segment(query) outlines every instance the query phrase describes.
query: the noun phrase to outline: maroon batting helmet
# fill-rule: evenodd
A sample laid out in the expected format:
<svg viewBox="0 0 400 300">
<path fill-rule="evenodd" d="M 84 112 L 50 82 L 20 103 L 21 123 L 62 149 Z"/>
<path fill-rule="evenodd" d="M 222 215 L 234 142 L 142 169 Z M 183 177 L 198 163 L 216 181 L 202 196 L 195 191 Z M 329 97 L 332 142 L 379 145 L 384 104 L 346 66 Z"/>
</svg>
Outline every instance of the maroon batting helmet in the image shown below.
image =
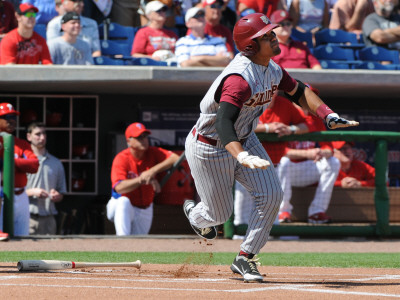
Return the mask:
<svg viewBox="0 0 400 300">
<path fill-rule="evenodd" d="M 243 55 L 248 56 L 253 56 L 259 51 L 259 47 L 257 43 L 254 39 L 265 34 L 275 28 L 280 26 L 277 24 L 273 24 L 265 14 L 259 13 L 254 13 L 243 17 L 237 22 L 234 28 L 233 33 L 233 38 L 237 48 Z"/>
</svg>

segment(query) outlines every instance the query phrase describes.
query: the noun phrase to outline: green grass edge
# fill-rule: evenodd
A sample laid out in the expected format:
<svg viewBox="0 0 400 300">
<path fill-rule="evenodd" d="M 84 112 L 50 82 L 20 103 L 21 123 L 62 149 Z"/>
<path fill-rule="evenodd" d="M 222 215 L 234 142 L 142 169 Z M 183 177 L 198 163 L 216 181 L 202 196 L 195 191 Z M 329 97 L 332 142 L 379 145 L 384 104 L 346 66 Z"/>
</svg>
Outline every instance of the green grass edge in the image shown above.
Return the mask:
<svg viewBox="0 0 400 300">
<path fill-rule="evenodd" d="M 61 260 L 89 262 L 125 262 L 141 260 L 143 264 L 187 264 L 210 265 L 230 265 L 235 257 L 236 253 L 221 252 L 214 253 L 184 252 L 71 252 L 19 251 L 2 251 L 0 254 L 0 262 L 17 262 L 21 260 Z M 400 253 L 292 253 L 261 253 L 258 255 L 262 266 L 285 266 L 308 267 L 358 268 L 400 268 Z"/>
</svg>

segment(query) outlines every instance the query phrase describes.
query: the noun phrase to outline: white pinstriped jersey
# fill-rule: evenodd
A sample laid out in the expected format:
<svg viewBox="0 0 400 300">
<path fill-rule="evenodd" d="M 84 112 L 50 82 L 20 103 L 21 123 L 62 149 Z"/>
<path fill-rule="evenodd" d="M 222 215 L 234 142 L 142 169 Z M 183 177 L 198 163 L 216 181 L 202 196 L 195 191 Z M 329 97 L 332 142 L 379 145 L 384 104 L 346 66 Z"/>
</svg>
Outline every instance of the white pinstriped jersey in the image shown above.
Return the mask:
<svg viewBox="0 0 400 300">
<path fill-rule="evenodd" d="M 234 125 L 239 140 L 247 138 L 257 125 L 259 117 L 268 106 L 271 100 L 272 96 L 277 90 L 283 75 L 282 68 L 272 60 L 270 60 L 268 67 L 256 64 L 246 57 L 238 53 L 231 62 L 217 78 L 207 92 L 200 104 L 201 113 L 195 127 L 200 134 L 219 140 L 215 125 L 217 111 L 219 106 L 219 100 L 216 95 L 220 90 L 224 81 L 229 75 L 236 74 L 241 75 L 247 82 L 251 89 L 251 97 L 245 101 L 238 118 Z"/>
</svg>

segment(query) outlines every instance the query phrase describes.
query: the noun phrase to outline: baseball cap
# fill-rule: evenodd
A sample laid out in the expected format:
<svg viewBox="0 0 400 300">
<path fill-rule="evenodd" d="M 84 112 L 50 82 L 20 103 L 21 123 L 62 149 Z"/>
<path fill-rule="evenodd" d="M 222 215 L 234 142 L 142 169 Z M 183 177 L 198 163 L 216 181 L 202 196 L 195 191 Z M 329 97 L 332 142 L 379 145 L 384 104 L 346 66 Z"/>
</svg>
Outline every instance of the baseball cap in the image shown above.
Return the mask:
<svg viewBox="0 0 400 300">
<path fill-rule="evenodd" d="M 192 18 L 196 16 L 196 14 L 200 12 L 200 11 L 204 13 L 204 10 L 201 8 L 197 7 L 193 7 L 189 9 L 188 9 L 185 16 L 185 22 L 187 22 Z"/>
<path fill-rule="evenodd" d="M 75 12 L 66 12 L 68 13 L 64 14 L 61 20 L 61 24 L 64 24 L 72 20 L 79 20 L 80 22 L 80 15 Z"/>
<path fill-rule="evenodd" d="M 20 4 L 17 8 L 17 12 L 19 15 L 23 14 L 28 11 L 31 10 L 32 10 L 37 13 L 39 11 L 38 8 L 33 5 L 29 3 L 24 3 Z"/>
<path fill-rule="evenodd" d="M 283 10 L 275 10 L 277 11 L 273 12 L 270 18 L 271 22 L 277 24 L 285 20 L 286 20 L 292 21 L 292 19 L 287 11 Z"/>
<path fill-rule="evenodd" d="M 333 141 L 332 144 L 334 148 L 340 150 L 344 145 L 349 144 L 350 146 L 354 146 L 355 144 L 354 142 L 346 141 Z"/>
<path fill-rule="evenodd" d="M 131 124 L 127 127 L 127 128 L 125 132 L 126 139 L 128 139 L 131 137 L 137 138 L 138 137 L 142 134 L 145 133 L 151 134 L 151 131 L 147 129 L 146 128 L 143 124 L 136 122 Z"/>
<path fill-rule="evenodd" d="M 11 114 L 16 115 L 20 115 L 20 113 L 14 109 L 13 105 L 9 103 L 0 103 L 0 116 Z"/>
<path fill-rule="evenodd" d="M 166 5 L 159 1 L 155 0 L 153 1 L 151 1 L 146 5 L 145 10 L 145 14 L 147 15 L 151 13 L 151 12 L 155 12 L 159 10 L 164 7 L 166 7 Z"/>
</svg>

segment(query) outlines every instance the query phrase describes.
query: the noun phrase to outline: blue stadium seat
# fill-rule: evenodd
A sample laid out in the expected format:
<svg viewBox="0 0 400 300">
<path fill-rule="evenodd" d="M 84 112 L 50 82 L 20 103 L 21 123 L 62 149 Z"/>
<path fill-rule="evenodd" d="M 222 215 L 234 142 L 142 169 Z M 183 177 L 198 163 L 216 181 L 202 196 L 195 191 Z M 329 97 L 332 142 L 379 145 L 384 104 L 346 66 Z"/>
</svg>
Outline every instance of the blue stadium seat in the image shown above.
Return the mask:
<svg viewBox="0 0 400 300">
<path fill-rule="evenodd" d="M 315 57 L 320 60 L 344 60 L 351 61 L 355 60 L 354 50 L 350 49 L 346 49 L 341 47 L 337 45 L 321 45 L 314 48 L 314 52 L 313 52 Z"/>
<path fill-rule="evenodd" d="M 46 39 L 46 32 L 47 28 L 46 24 L 36 24 L 34 27 L 34 31 L 38 33 L 40 35 L 45 39 Z"/>
<path fill-rule="evenodd" d="M 354 48 L 359 48 L 364 47 L 364 43 L 359 43 L 357 36 L 355 33 L 345 31 L 340 29 L 334 30 L 325 28 L 315 33 L 315 42 L 316 46 L 327 44 L 339 44 L 342 46 Z"/>
<path fill-rule="evenodd" d="M 394 64 L 399 64 L 399 51 L 395 50 L 389 50 L 385 48 L 376 46 L 369 46 L 358 50 L 358 56 L 360 60 L 365 61 L 374 61 L 378 62 L 385 61 L 391 61 L 393 65 Z"/>
<path fill-rule="evenodd" d="M 294 28 L 292 30 L 291 38 L 296 41 L 298 41 L 305 42 L 310 49 L 312 49 L 314 48 L 312 34 L 311 32 L 303 32 L 299 31 Z"/>
<path fill-rule="evenodd" d="M 130 52 L 132 48 L 133 41 L 136 33 L 138 29 L 138 27 L 123 26 L 117 23 L 111 23 L 107 25 L 104 25 L 103 23 L 98 26 L 99 31 L 99 35 L 101 40 L 110 40 L 125 44 L 128 46 Z"/>
<path fill-rule="evenodd" d="M 351 66 L 347 63 L 344 63 L 340 61 L 330 60 L 320 60 L 321 67 L 324 69 L 349 69 L 350 67 Z"/>
<path fill-rule="evenodd" d="M 371 61 L 367 61 L 369 62 L 363 62 L 362 64 L 355 66 L 355 69 L 361 69 L 378 70 L 398 70 L 398 65 L 392 64 L 386 65 L 380 64 L 382 63 Z"/>
<path fill-rule="evenodd" d="M 159 61 L 144 57 L 140 58 L 133 58 L 125 60 L 125 64 L 127 65 L 146 66 L 175 66 L 178 64 L 174 63 L 170 63 L 162 61 Z"/>
<path fill-rule="evenodd" d="M 101 44 L 101 51 L 103 55 L 110 56 L 114 57 L 117 56 L 120 58 L 129 58 L 131 57 L 129 47 L 129 45 L 110 40 L 102 40 L 100 44 Z"/>
<path fill-rule="evenodd" d="M 125 65 L 124 60 L 120 59 L 115 59 L 108 57 L 104 56 L 101 56 L 97 57 L 93 57 L 95 65 Z"/>
</svg>

